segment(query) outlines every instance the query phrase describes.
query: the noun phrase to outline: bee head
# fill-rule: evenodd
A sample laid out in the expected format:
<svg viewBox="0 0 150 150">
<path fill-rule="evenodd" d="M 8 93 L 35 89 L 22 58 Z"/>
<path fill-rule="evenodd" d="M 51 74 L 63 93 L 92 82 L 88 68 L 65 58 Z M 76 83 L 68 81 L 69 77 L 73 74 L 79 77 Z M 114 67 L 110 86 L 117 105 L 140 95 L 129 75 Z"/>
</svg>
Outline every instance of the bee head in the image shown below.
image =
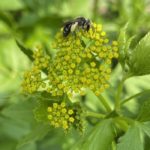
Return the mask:
<svg viewBox="0 0 150 150">
<path fill-rule="evenodd" d="M 85 28 L 87 32 L 90 28 L 91 26 L 91 23 L 89 19 L 87 19 L 84 25 L 84 30 Z"/>
<path fill-rule="evenodd" d="M 91 23 L 89 19 L 85 19 L 84 17 L 79 17 L 71 21 L 65 23 L 63 29 L 63 36 L 66 37 L 68 36 L 70 32 L 74 32 L 76 29 L 78 27 L 84 30 L 84 31 L 88 31 L 90 29 L 91 25 Z"/>
</svg>

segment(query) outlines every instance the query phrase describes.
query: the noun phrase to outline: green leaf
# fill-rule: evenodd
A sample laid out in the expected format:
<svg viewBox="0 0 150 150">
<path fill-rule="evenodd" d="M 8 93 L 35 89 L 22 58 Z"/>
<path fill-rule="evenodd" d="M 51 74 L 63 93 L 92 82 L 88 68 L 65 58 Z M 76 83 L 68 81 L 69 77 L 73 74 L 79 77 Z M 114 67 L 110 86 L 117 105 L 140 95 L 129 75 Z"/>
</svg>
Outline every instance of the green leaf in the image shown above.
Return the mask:
<svg viewBox="0 0 150 150">
<path fill-rule="evenodd" d="M 128 69 L 127 66 L 128 60 L 128 56 L 130 52 L 130 46 L 132 39 L 133 41 L 134 36 L 129 38 L 128 37 L 126 31 L 127 33 L 128 24 L 128 22 L 120 31 L 120 33 L 118 38 L 118 42 L 119 46 L 118 44 L 119 50 L 119 61 L 121 64 L 122 68 L 125 68 L 125 66 L 127 70 Z"/>
<path fill-rule="evenodd" d="M 1 11 L 0 12 L 0 17 L 3 22 L 5 22 L 11 29 L 13 27 L 13 23 L 14 23 L 11 15 L 7 13 L 5 13 Z"/>
<path fill-rule="evenodd" d="M 60 102 L 60 101 L 62 97 L 52 96 L 50 96 L 52 95 L 46 92 L 36 92 L 38 93 L 34 94 L 35 95 L 37 99 L 35 107 L 33 111 L 34 111 L 34 116 L 37 121 L 42 122 L 40 121 L 44 122 L 48 122 L 48 117 L 47 119 L 48 114 L 47 110 L 48 106 L 52 105 L 53 102 Z"/>
<path fill-rule="evenodd" d="M 144 139 L 144 150 L 149 150 L 150 146 L 150 141 L 149 143 L 150 139 L 150 122 L 145 122 L 141 123 L 141 128 L 143 132 L 144 136 L 145 134 Z"/>
<path fill-rule="evenodd" d="M 5 136 L 1 134 L 0 137 L 0 143 L 1 147 L 0 145 L 1 150 L 10 150 L 14 149 L 14 148 L 16 145 L 16 141 L 11 139 L 10 137 Z"/>
<path fill-rule="evenodd" d="M 27 48 L 18 40 L 16 40 L 16 43 L 20 49 L 24 54 L 28 56 L 28 57 L 31 61 L 35 60 L 33 58 L 33 54 L 32 50 L 31 50 Z"/>
<path fill-rule="evenodd" d="M 81 0 L 83 1 L 79 0 L 76 0 L 76 2 L 72 1 L 67 1 L 67 4 L 66 2 L 62 3 L 62 9 L 61 13 L 60 11 L 58 11 L 60 8 L 56 9 L 57 11 L 58 14 L 59 13 L 63 16 L 82 16 L 82 15 L 86 17 L 88 17 L 92 15 L 92 13 L 91 15 L 92 11 L 87 11 L 89 10 L 85 8 L 88 8 L 91 4 L 90 2 L 86 0 Z"/>
<path fill-rule="evenodd" d="M 30 130 L 29 122 L 25 122 L 18 120 L 18 121 L 8 117 L 0 116 L 0 135 L 4 135 L 10 137 L 11 139 L 18 140 L 23 136 L 29 132 Z"/>
<path fill-rule="evenodd" d="M 37 121 L 42 122 L 40 121 L 44 122 L 48 122 L 48 120 L 47 115 L 48 117 L 47 109 L 49 105 L 50 101 L 49 103 L 49 100 L 43 100 L 41 99 L 37 101 L 37 104 L 34 110 L 34 116 Z"/>
<path fill-rule="evenodd" d="M 22 52 L 32 61 L 34 61 L 33 55 L 33 51 L 31 49 L 27 48 L 18 40 L 16 40 L 16 43 Z M 41 70 L 46 74 L 48 74 L 48 70 L 46 69 Z"/>
<path fill-rule="evenodd" d="M 121 64 L 121 65 L 125 65 L 125 59 L 127 51 L 126 45 L 127 41 L 127 36 L 126 32 L 128 24 L 126 24 L 120 31 L 120 33 L 118 38 L 118 42 L 119 46 L 118 44 L 119 50 L 119 60 Z"/>
<path fill-rule="evenodd" d="M 141 124 L 135 123 L 134 125 L 130 127 L 128 131 L 126 132 L 124 136 L 120 138 L 120 142 L 117 146 L 117 150 L 144 150 L 143 141 L 142 131 L 140 125 Z"/>
<path fill-rule="evenodd" d="M 28 122 L 32 123 L 34 120 L 33 111 L 32 111 L 34 107 L 35 102 L 34 104 L 33 99 L 32 101 L 28 99 L 29 100 L 23 101 L 21 101 L 16 104 L 13 104 L 3 109 L 1 112 L 3 115 L 12 119 L 15 120 L 22 122 L 26 122 L 30 123 Z M 19 97 L 22 98 L 24 97 Z"/>
<path fill-rule="evenodd" d="M 113 126 L 112 119 L 108 119 L 106 120 L 105 120 L 101 122 L 96 126 L 94 128 L 90 135 L 85 138 L 85 139 L 81 145 L 81 148 L 79 149 L 90 150 L 107 150 L 111 148 L 112 144 L 113 141 L 115 136 Z"/>
<path fill-rule="evenodd" d="M 17 148 L 19 148 L 25 145 L 25 144 L 34 143 L 35 141 L 40 140 L 47 134 L 50 128 L 49 125 L 40 124 L 36 124 L 38 125 L 34 127 L 30 133 L 25 136 L 24 135 L 24 139 L 23 137 L 19 142 L 17 146 Z"/>
<path fill-rule="evenodd" d="M 37 150 L 37 146 L 36 143 L 29 143 L 31 144 L 27 144 L 18 149 L 19 150 Z"/>
<path fill-rule="evenodd" d="M 150 33 L 149 33 L 143 38 L 142 38 L 135 48 L 131 54 L 129 61 L 129 65 L 131 74 L 137 76 L 143 75 L 150 74 Z"/>
<path fill-rule="evenodd" d="M 147 100 L 147 102 L 146 100 L 141 108 L 141 110 L 137 118 L 138 120 L 143 122 L 150 121 L 150 100 Z"/>
<path fill-rule="evenodd" d="M 23 7 L 23 2 L 22 4 L 21 0 L 12 0 L 14 1 L 10 0 L 3 0 L 5 1 L 1 0 L 0 3 L 0 10 L 16 10 L 24 8 Z"/>
<path fill-rule="evenodd" d="M 142 128 L 144 132 L 144 133 L 150 137 L 150 122 L 145 122 L 142 124 Z"/>
</svg>

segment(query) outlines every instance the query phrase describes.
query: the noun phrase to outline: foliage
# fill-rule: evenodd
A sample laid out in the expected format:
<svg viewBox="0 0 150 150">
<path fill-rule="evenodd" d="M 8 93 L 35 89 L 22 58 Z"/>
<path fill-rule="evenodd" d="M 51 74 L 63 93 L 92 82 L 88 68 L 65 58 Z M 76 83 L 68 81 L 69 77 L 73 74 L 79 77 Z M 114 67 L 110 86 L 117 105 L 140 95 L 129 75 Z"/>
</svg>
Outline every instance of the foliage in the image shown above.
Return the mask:
<svg viewBox="0 0 150 150">
<path fill-rule="evenodd" d="M 68 1 L 70 0 L 42 0 L 6 0 L 0 2 L 0 84 L 1 82 L 0 91 L 0 148 L 3 150 L 10 150 L 14 149 L 21 150 L 46 150 L 50 149 L 55 150 L 81 150 L 127 150 L 149 150 L 150 144 L 150 112 L 149 108 L 150 104 L 150 88 L 149 84 L 150 80 L 150 18 L 150 4 L 149 0 L 126 0 L 122 1 L 118 0 L 105 1 L 95 0 L 88 1 L 84 0 Z M 84 29 L 76 30 L 67 37 L 63 37 L 61 28 L 65 21 L 78 17 L 83 16 L 92 20 L 92 26 L 87 33 Z M 112 41 L 117 40 L 109 43 L 108 38 Z M 73 63 L 75 59 L 78 63 Z M 99 71 L 99 66 L 103 66 Z M 103 24 L 103 32 L 101 24 Z M 107 59 L 109 57 L 109 64 Z"/>
</svg>

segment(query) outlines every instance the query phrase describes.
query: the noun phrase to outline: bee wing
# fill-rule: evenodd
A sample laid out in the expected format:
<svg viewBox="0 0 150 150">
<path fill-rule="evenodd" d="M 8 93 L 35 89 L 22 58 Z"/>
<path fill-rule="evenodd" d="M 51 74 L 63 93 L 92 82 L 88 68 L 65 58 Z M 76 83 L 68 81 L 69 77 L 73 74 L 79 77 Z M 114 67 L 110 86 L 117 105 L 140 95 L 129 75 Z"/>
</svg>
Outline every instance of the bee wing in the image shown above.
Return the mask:
<svg viewBox="0 0 150 150">
<path fill-rule="evenodd" d="M 75 19 L 76 21 L 77 23 L 78 21 L 78 25 L 83 28 L 84 24 L 86 23 L 86 19 L 83 17 L 79 17 Z"/>
<path fill-rule="evenodd" d="M 78 20 L 85 20 L 85 18 L 83 17 L 78 17 L 74 20 L 80 21 Z"/>
</svg>

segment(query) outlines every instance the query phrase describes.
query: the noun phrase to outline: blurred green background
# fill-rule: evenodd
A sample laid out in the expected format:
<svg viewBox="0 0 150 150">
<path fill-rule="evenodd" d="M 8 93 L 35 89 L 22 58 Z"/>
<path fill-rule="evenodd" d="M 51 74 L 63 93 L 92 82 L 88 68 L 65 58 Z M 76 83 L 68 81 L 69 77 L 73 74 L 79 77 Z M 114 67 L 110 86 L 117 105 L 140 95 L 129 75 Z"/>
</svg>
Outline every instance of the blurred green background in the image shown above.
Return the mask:
<svg viewBox="0 0 150 150">
<path fill-rule="evenodd" d="M 120 29 L 127 23 L 129 23 L 128 28 L 128 36 L 136 35 L 135 39 L 131 46 L 131 49 L 150 29 L 150 0 L 72 0 L 1 0 L 0 3 L 0 150 L 15 150 L 16 148 L 20 150 L 57 150 L 66 149 L 70 150 L 77 139 L 80 140 L 82 137 L 74 131 L 65 136 L 62 130 L 49 129 L 46 125 L 39 124 L 35 122 L 32 111 L 34 107 L 34 102 L 30 97 L 26 97 L 21 94 L 21 89 L 20 85 L 22 80 L 22 76 L 25 70 L 30 69 L 31 63 L 27 57 L 19 50 L 15 41 L 16 39 L 22 41 L 26 47 L 33 49 L 38 45 L 42 45 L 44 49 L 51 51 L 51 42 L 53 39 L 55 34 L 62 26 L 65 21 L 79 16 L 83 16 L 88 18 L 97 23 L 102 23 L 110 38 L 116 40 Z M 149 87 L 150 76 L 143 76 L 129 79 L 126 83 L 124 89 L 124 96 L 127 97 L 133 94 Z M 120 75 L 120 67 L 116 66 L 113 71 L 111 82 L 112 86 L 115 87 Z M 129 107 L 124 109 L 131 115 L 135 115 L 134 114 L 138 108 L 139 103 L 132 101 Z M 116 89 L 110 89 L 104 93 L 106 97 L 111 98 Z M 89 101 L 89 106 L 96 110 L 97 101 Z M 89 93 L 86 99 L 94 99 L 93 93 Z"/>
</svg>

